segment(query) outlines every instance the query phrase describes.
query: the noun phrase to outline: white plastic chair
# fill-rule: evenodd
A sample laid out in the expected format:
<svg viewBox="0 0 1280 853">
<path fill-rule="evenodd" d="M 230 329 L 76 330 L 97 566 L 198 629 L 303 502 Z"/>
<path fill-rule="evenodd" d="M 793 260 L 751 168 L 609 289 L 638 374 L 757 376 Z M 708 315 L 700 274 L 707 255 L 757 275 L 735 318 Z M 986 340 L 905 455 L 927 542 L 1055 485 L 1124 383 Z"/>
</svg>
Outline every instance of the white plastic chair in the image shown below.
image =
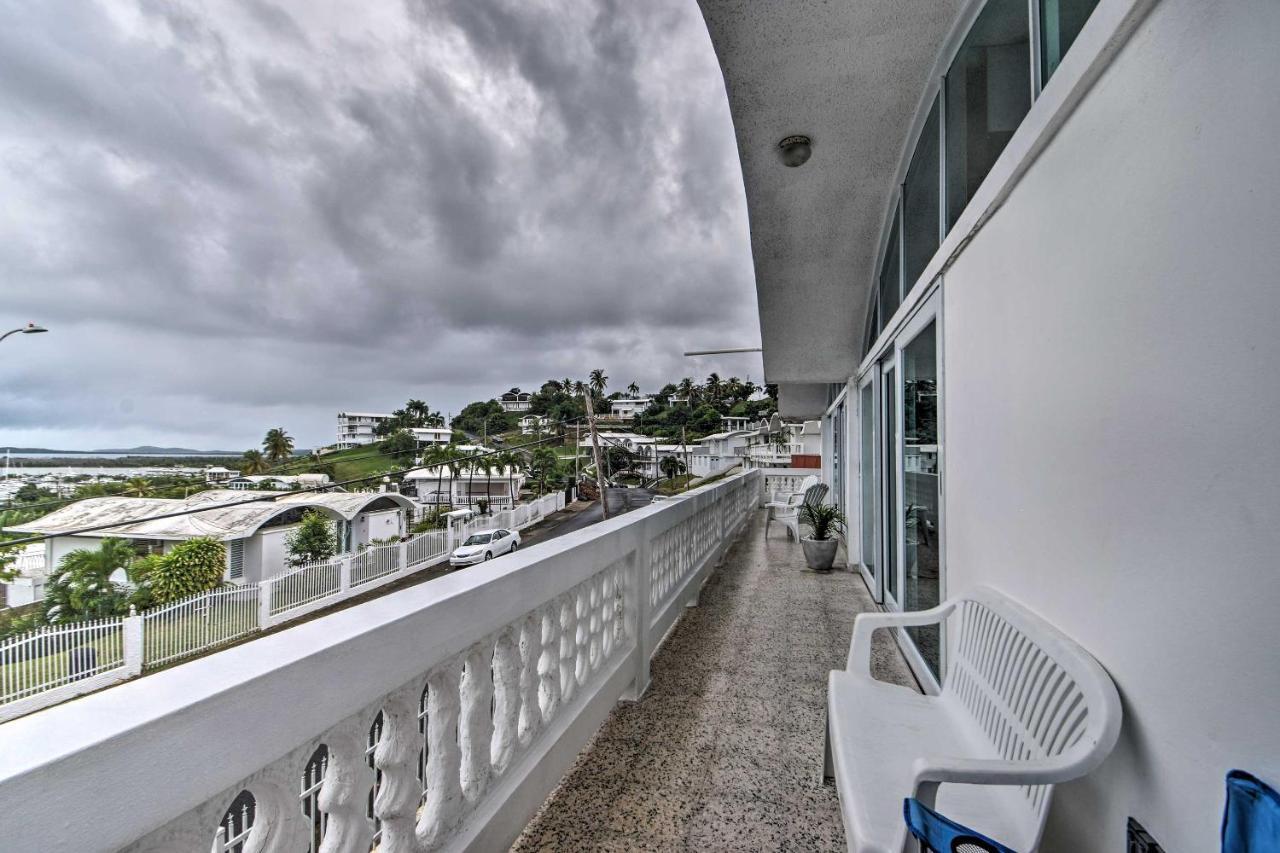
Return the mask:
<svg viewBox="0 0 1280 853">
<path fill-rule="evenodd" d="M 793 541 L 799 541 L 799 514 L 801 506 L 807 503 L 821 504 L 828 491 L 828 486 L 819 482 L 814 478 L 806 478 L 815 481 L 802 491 L 790 495 L 785 503 L 767 504 L 770 508 L 766 524 L 766 536 L 767 538 L 769 524 L 776 520 L 782 524 Z"/>
<path fill-rule="evenodd" d="M 859 853 L 897 853 L 911 849 L 903 816 L 903 799 L 912 796 L 949 817 L 1023 853 L 1035 850 L 1040 842 L 1054 784 L 1087 775 L 1103 761 L 1117 741 L 1122 719 L 1120 699 L 1108 674 L 1085 650 L 1039 617 L 993 589 L 981 588 L 927 611 L 857 615 L 846 670 L 829 673 L 826 777 L 836 780 L 849 850 Z M 875 680 L 869 673 L 873 630 L 934 624 L 956 632 L 945 646 L 951 651 L 941 695 L 931 696 Z"/>
</svg>

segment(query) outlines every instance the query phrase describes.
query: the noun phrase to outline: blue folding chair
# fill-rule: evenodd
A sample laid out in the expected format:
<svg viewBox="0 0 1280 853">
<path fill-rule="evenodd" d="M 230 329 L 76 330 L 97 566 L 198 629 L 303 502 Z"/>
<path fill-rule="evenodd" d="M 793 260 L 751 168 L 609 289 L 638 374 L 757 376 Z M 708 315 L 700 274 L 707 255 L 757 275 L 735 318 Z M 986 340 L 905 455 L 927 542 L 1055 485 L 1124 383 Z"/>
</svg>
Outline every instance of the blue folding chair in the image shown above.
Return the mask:
<svg viewBox="0 0 1280 853">
<path fill-rule="evenodd" d="M 1011 849 L 932 810 L 913 798 L 907 798 L 904 802 L 904 817 L 911 834 L 920 841 L 924 849 L 936 853 L 1017 853 Z"/>
<path fill-rule="evenodd" d="M 1233 770 L 1226 775 L 1226 801 L 1221 832 L 1221 853 L 1280 853 L 1280 795 L 1273 788 L 1245 771 Z"/>
</svg>

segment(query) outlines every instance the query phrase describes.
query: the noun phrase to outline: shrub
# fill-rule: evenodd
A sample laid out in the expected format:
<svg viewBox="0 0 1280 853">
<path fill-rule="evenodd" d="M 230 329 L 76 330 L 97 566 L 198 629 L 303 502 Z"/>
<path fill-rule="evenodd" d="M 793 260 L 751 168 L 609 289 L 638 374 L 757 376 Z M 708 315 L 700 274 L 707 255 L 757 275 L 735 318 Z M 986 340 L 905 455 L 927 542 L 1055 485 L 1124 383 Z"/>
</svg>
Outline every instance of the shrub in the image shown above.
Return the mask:
<svg viewBox="0 0 1280 853">
<path fill-rule="evenodd" d="M 291 564 L 296 566 L 311 562 L 326 560 L 336 554 L 337 544 L 330 520 L 324 514 L 314 510 L 308 510 L 303 516 L 298 528 L 288 537 L 287 544 Z"/>
<path fill-rule="evenodd" d="M 205 536 L 177 544 L 169 553 L 145 565 L 145 579 L 138 586 L 147 588 L 154 604 L 163 604 L 218 588 L 222 582 L 226 566 L 226 549 L 223 543 Z"/>
</svg>

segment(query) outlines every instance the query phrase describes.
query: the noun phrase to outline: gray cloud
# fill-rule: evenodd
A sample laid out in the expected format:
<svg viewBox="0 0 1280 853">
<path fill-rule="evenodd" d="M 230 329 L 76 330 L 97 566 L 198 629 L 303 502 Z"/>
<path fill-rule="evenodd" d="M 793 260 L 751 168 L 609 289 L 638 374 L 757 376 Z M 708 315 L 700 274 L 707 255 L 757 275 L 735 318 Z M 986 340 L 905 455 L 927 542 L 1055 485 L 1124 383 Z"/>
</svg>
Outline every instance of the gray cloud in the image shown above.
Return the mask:
<svg viewBox="0 0 1280 853">
<path fill-rule="evenodd" d="M 693 0 L 569 0 L 549 5 L 516 0 L 376 0 L 356 17 L 315 4 L 253 0 L 235 5 L 47 0 L 17 4 L 0 41 L 0 325 L 39 320 L 55 333 L 5 342 L 0 353 L 0 443 L 72 446 L 174 442 L 237 447 L 254 443 L 267 426 L 284 425 L 306 445 L 331 441 L 333 412 L 348 408 L 387 408 L 416 395 L 447 411 L 509 387 L 603 367 L 619 387 L 718 372 L 761 378 L 758 358 L 682 360 L 683 347 L 758 341 L 744 203 L 731 127 L 715 57 Z"/>
</svg>

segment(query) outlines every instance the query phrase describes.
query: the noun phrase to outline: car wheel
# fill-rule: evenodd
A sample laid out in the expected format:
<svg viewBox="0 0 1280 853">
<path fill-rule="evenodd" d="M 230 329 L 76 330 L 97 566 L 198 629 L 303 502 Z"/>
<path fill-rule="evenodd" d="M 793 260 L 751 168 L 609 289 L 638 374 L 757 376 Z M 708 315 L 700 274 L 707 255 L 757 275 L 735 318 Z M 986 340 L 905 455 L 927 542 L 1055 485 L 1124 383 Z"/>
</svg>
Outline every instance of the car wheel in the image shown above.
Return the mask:
<svg viewBox="0 0 1280 853">
<path fill-rule="evenodd" d="M 486 552 L 484 559 L 485 561 L 492 559 L 493 556 L 491 552 Z"/>
<path fill-rule="evenodd" d="M 514 553 L 517 549 L 518 545 L 518 543 L 513 541 L 511 545 L 509 551 Z"/>
</svg>

